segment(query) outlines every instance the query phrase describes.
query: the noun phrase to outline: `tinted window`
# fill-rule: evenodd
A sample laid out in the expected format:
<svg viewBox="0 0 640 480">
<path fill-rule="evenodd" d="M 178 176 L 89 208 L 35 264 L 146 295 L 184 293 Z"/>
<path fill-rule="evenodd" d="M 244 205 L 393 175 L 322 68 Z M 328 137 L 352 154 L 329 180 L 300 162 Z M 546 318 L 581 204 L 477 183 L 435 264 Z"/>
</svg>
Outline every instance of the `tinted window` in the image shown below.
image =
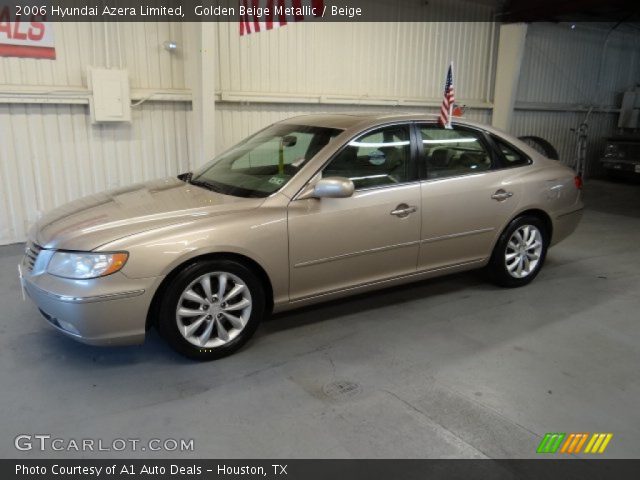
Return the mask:
<svg viewBox="0 0 640 480">
<path fill-rule="evenodd" d="M 350 142 L 330 163 L 323 172 L 323 177 L 337 176 L 350 178 L 358 189 L 402 183 L 409 180 L 410 144 L 410 131 L 407 125 L 386 127 L 366 134 Z"/>
<path fill-rule="evenodd" d="M 491 156 L 482 139 L 480 133 L 462 129 L 446 129 L 433 125 L 419 127 L 426 165 L 427 179 L 464 175 L 488 170 L 492 167 Z"/>
<path fill-rule="evenodd" d="M 502 154 L 506 168 L 507 167 L 526 165 L 529 163 L 529 159 L 523 154 L 519 152 L 513 147 L 497 137 L 492 135 L 492 139 Z"/>
</svg>

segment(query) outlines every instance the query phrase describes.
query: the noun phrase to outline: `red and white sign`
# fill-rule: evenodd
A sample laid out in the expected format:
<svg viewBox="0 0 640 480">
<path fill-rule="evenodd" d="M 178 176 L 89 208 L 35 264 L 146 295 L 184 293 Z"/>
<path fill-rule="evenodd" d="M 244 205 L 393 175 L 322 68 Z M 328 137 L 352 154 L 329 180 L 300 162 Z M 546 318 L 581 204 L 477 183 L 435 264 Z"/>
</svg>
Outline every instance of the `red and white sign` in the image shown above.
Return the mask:
<svg viewBox="0 0 640 480">
<path fill-rule="evenodd" d="M 21 16 L 13 16 L 9 10 L 10 6 L 0 6 L 0 56 L 52 59 L 56 58 L 54 39 L 53 24 L 46 21 L 46 16 L 39 15 Z"/>
</svg>

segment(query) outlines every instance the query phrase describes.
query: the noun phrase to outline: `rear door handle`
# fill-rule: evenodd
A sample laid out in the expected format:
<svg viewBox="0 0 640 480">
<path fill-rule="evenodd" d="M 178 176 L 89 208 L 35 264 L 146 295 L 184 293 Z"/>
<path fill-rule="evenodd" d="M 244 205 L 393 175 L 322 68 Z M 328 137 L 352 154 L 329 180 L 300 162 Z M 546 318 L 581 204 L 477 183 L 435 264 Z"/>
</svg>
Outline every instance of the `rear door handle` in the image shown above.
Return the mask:
<svg viewBox="0 0 640 480">
<path fill-rule="evenodd" d="M 399 205 L 389 213 L 400 218 L 404 218 L 413 213 L 417 211 L 417 207 L 415 206 L 410 206 L 404 203 Z"/>
<path fill-rule="evenodd" d="M 513 196 L 513 192 L 509 192 L 502 189 L 498 189 L 491 197 L 493 199 L 499 201 L 503 201 Z"/>
</svg>

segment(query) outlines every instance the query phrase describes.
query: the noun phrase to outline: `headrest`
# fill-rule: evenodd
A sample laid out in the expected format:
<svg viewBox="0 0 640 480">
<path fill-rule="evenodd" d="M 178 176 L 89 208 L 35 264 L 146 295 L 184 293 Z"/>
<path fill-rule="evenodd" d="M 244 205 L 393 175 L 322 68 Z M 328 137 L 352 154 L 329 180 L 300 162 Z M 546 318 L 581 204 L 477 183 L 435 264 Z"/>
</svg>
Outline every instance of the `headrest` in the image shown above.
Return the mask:
<svg viewBox="0 0 640 480">
<path fill-rule="evenodd" d="M 431 154 L 430 161 L 430 165 L 436 167 L 447 167 L 449 162 L 449 153 L 448 149 L 444 148 L 440 148 L 434 150 Z"/>
</svg>

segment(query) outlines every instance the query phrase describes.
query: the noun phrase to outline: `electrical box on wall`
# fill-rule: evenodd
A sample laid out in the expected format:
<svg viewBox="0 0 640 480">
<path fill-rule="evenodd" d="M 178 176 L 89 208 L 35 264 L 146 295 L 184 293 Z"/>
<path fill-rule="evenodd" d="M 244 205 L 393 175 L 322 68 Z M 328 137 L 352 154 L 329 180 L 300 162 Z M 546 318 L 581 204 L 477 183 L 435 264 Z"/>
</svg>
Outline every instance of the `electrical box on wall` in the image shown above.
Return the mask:
<svg viewBox="0 0 640 480">
<path fill-rule="evenodd" d="M 98 68 L 89 67 L 87 76 L 88 82 L 88 87 L 92 92 L 90 99 L 90 110 L 91 118 L 93 123 L 109 122 L 131 122 L 131 109 L 130 90 L 128 74 L 128 70 L 122 70 Z"/>
</svg>

